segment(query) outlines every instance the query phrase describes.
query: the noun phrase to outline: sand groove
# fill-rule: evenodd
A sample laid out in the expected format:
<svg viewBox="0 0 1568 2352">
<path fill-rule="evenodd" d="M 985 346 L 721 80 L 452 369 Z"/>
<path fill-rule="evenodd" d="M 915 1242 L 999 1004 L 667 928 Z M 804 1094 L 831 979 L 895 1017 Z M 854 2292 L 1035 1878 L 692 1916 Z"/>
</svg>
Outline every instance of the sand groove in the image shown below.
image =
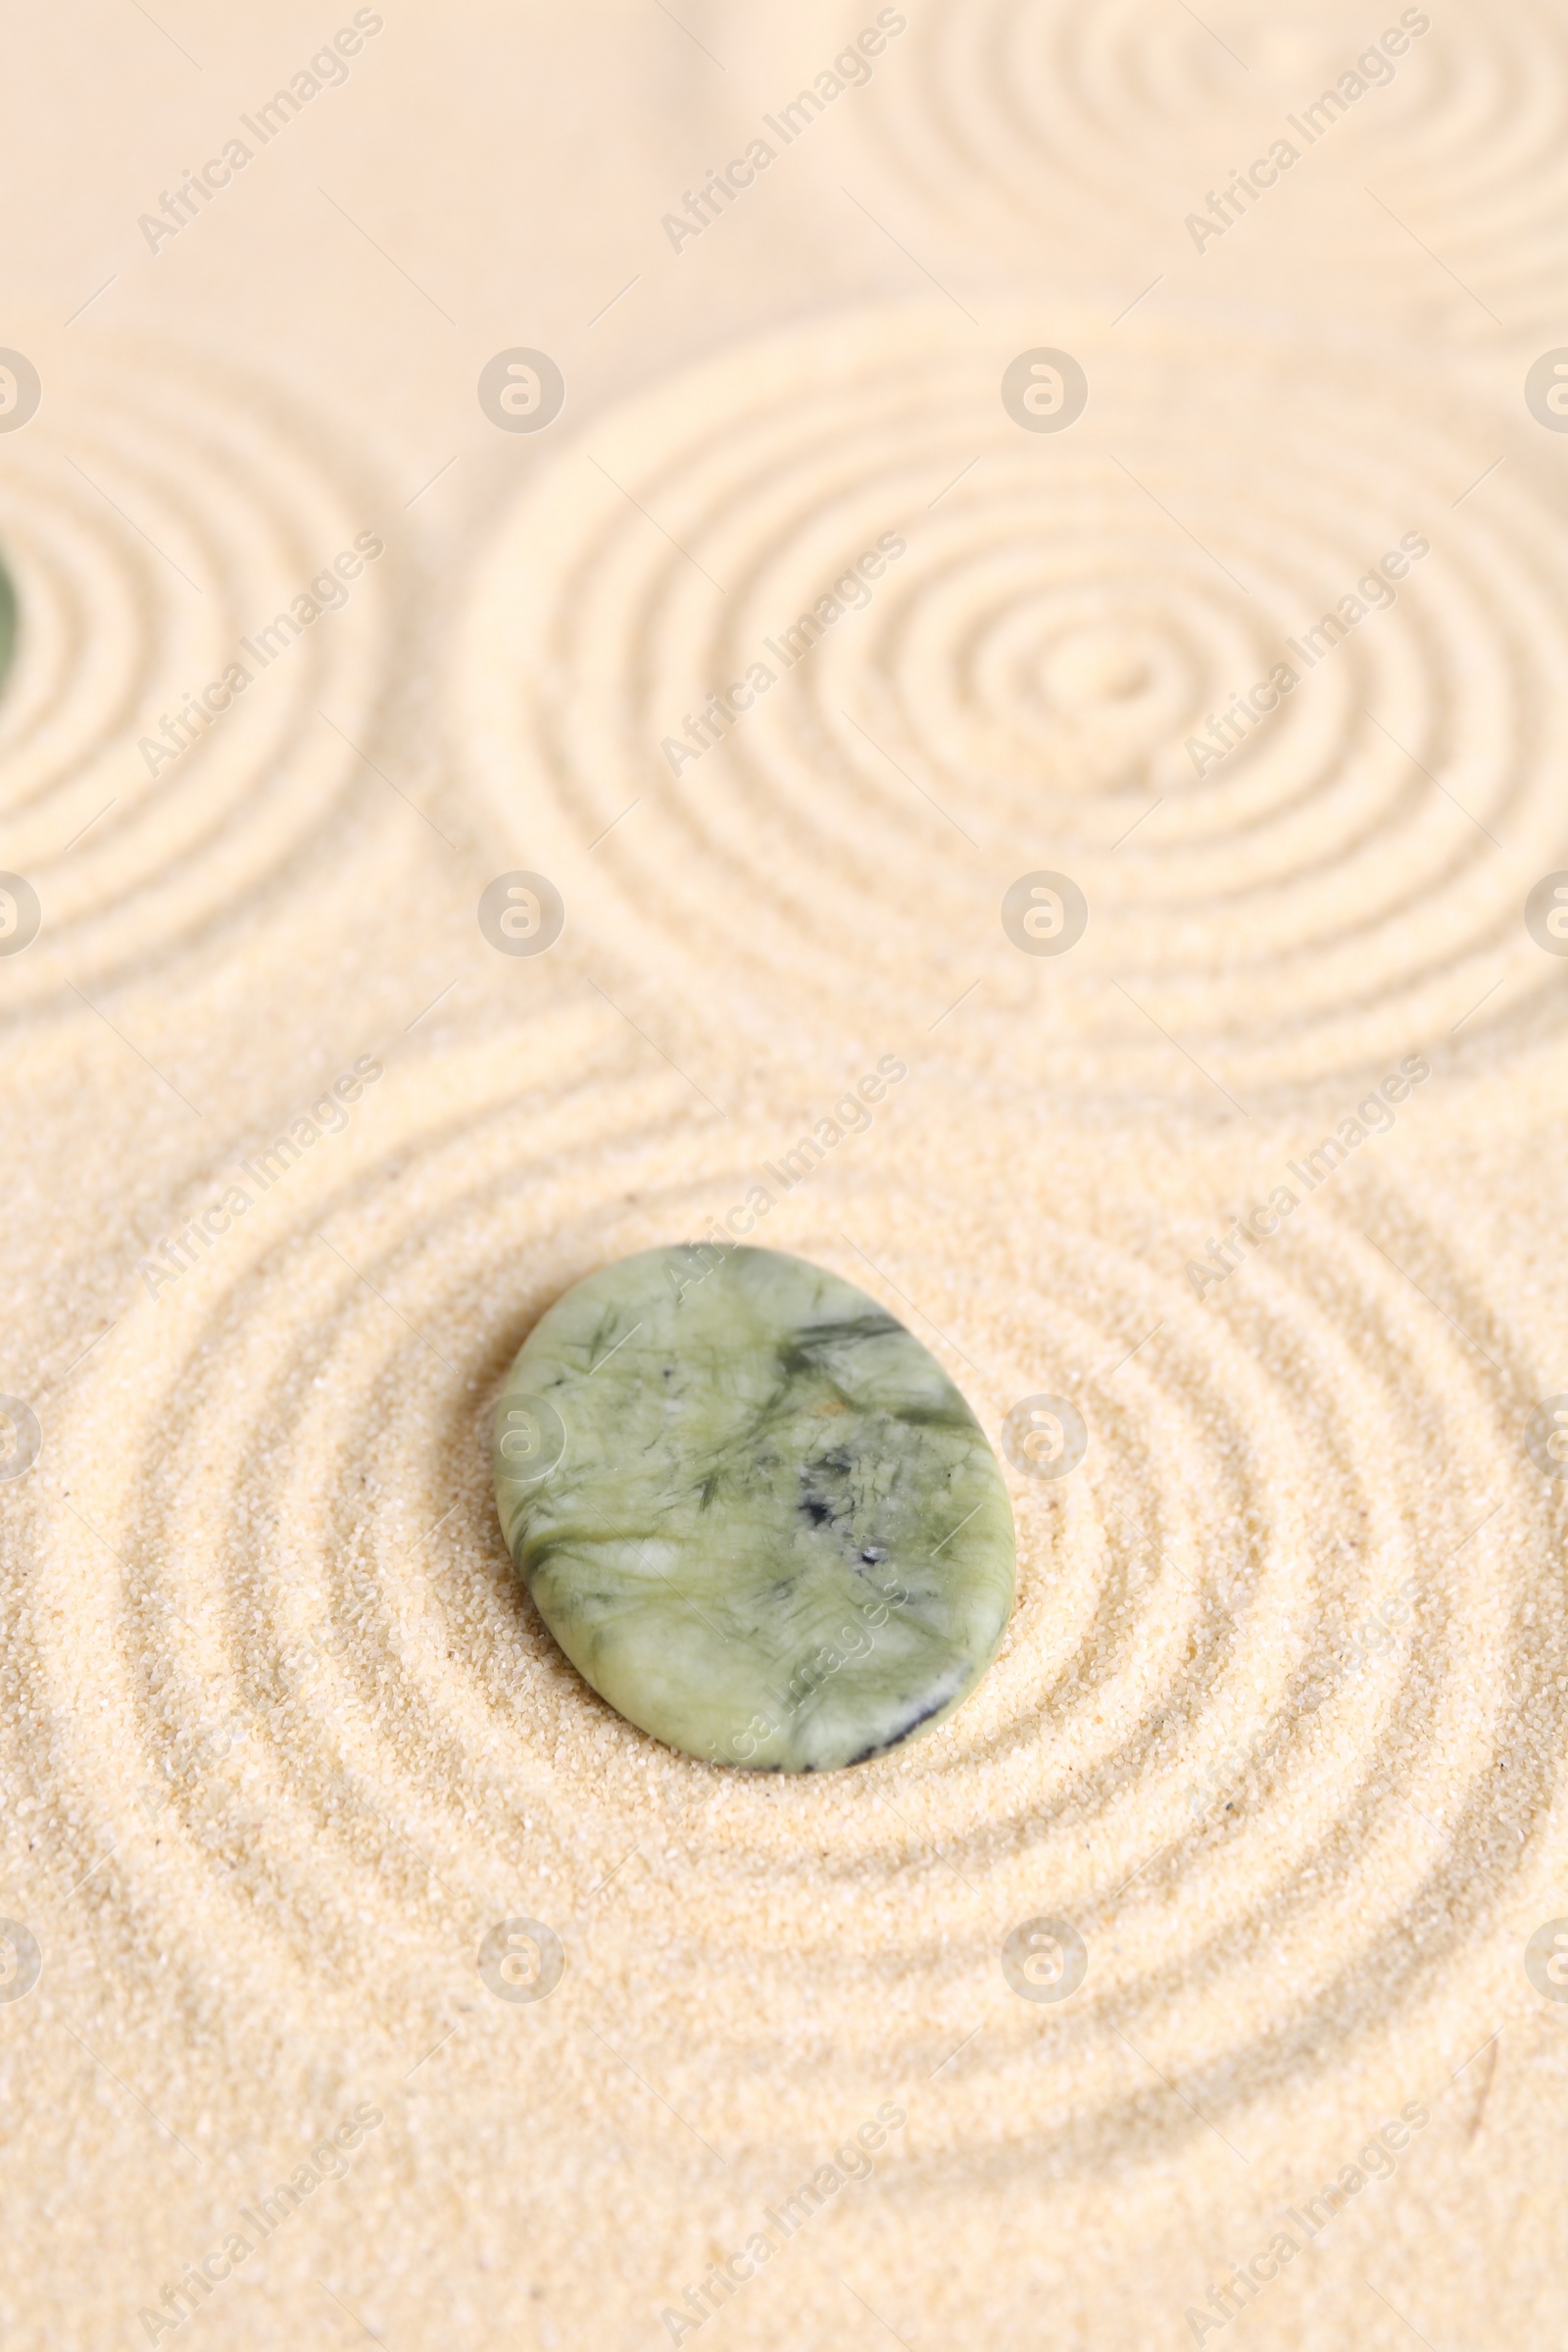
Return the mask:
<svg viewBox="0 0 1568 2352">
<path fill-rule="evenodd" d="M 1154 0 L 1118 0 L 1089 11 L 1064 0 L 955 0 L 912 17 L 898 74 L 884 72 L 859 103 L 865 138 L 892 164 L 905 204 L 960 252 L 983 251 L 998 275 L 1030 276 L 1049 238 L 1055 269 L 1076 279 L 1122 287 L 1126 302 L 1161 270 L 1194 287 L 1224 271 L 1274 307 L 1300 280 L 1332 288 L 1332 311 L 1471 340 L 1551 327 L 1564 257 L 1568 50 L 1560 12 L 1539 0 L 1501 10 L 1365 9 L 1346 1 L 1285 13 L 1250 0 L 1197 17 Z M 1260 157 L 1256 193 L 1225 196 Z M 1221 235 L 1189 228 L 1189 216 L 1219 221 Z"/>
<path fill-rule="evenodd" d="M 345 735 L 363 742 L 388 673 L 388 604 L 375 562 L 334 582 L 332 563 L 384 518 L 383 498 L 363 464 L 332 448 L 318 425 L 259 386 L 183 357 L 175 374 L 168 351 L 89 345 L 49 374 L 43 407 L 25 430 L 0 443 L 0 556 L 15 580 L 20 618 L 14 663 L 0 702 L 0 762 L 6 781 L 3 859 L 34 884 L 45 912 L 38 943 L 5 974 L 11 1004 L 109 970 L 146 970 L 149 957 L 258 892 L 321 828 L 361 766 Z"/>
<path fill-rule="evenodd" d="M 986 984 L 961 1026 L 1016 1071 L 1169 1090 L 1196 1082 L 1153 1025 L 1175 1034 L 1231 1094 L 1312 1078 L 1443 1034 L 1506 971 L 1479 1025 L 1539 1018 L 1555 973 L 1520 946 L 1523 894 L 1562 851 L 1553 747 L 1568 715 L 1554 634 L 1567 580 L 1550 478 L 1506 466 L 1467 499 L 1489 445 L 1468 409 L 1401 416 L 1367 387 L 1376 355 L 1209 327 L 1200 380 L 1163 324 L 1062 328 L 1091 377 L 1089 413 L 1061 435 L 1020 431 L 997 394 L 1004 365 L 1035 330 L 1018 313 L 987 316 L 982 333 L 925 308 L 799 328 L 713 360 L 597 424 L 508 519 L 484 566 L 453 687 L 473 773 L 531 863 L 555 876 L 603 948 L 701 996 L 722 967 L 728 1017 L 766 1027 L 780 1003 L 818 1022 L 847 1007 L 920 1034 L 981 974 Z M 1059 962 L 1019 956 L 1001 934 L 1003 890 L 1031 867 L 1068 872 L 1090 901 L 1088 939 Z M 906 548 L 849 584 L 862 552 Z"/>
<path fill-rule="evenodd" d="M 65 1769 L 84 1870 L 113 1834 L 120 1885 L 179 1969 L 222 1947 L 264 2007 L 307 1986 L 322 2015 L 370 1993 L 409 2031 L 445 1986 L 461 1995 L 480 1933 L 512 1909 L 557 1923 L 589 1980 L 649 1934 L 666 1956 L 622 2018 L 661 2079 L 701 2084 L 715 2036 L 740 2060 L 766 2015 L 798 2093 L 820 2095 L 849 2049 L 869 2080 L 922 2080 L 977 2026 L 922 2167 L 938 2177 L 1056 2160 L 1095 2167 L 1204 2128 L 1127 2056 L 1147 2049 L 1221 2129 L 1335 2055 L 1368 2049 L 1518 1909 L 1554 1787 L 1536 1713 L 1565 1663 L 1560 1628 L 1526 1610 L 1520 1557 L 1551 1540 L 1556 1511 L 1518 1436 L 1540 1379 L 1499 1301 L 1452 1243 L 1369 1184 L 1357 1207 L 1287 1235 L 1221 1305 L 1182 1307 L 1178 1286 L 1129 1250 L 1111 1199 L 1062 1214 L 1021 1146 L 1004 1203 L 963 1147 L 927 1139 L 917 1187 L 890 1154 L 828 1194 L 783 1207 L 781 1241 L 861 1279 L 945 1352 L 993 1433 L 1019 1393 L 1071 1393 L 1093 1431 L 1085 1467 L 1063 1486 L 1016 1479 L 1021 1597 L 1002 1659 L 958 1717 L 901 1759 L 808 1785 L 714 1773 L 659 1750 L 586 1691 L 519 1598 L 495 1523 L 485 1465 L 486 1408 L 522 1331 L 579 1271 L 703 1219 L 744 1180 L 744 1151 L 691 1131 L 672 1082 L 629 1075 L 618 1042 L 562 1015 L 536 1033 L 534 1083 L 519 1094 L 479 1054 L 407 1069 L 375 1136 L 272 1204 L 185 1298 L 146 1307 L 106 1357 L 33 1499 L 46 1572 L 26 1607 L 35 1687 L 53 1720 L 95 1722 Z M 1059 2011 L 1015 2000 L 996 1958 L 1009 1927 L 1040 1912 L 1078 1923 L 1094 1957 L 1087 1988 Z M 1474 1338 L 1455 1338 L 1360 1233 L 1383 1233 Z M 995 2128 L 1020 2066 L 1054 2084 L 1048 2117 Z M 681 1987 L 694 1966 L 726 1996 L 696 2029 Z M 601 1913 L 595 1885 L 633 1844 L 646 1862 Z M 694 2091 L 713 2132 L 742 2129 L 719 2083 Z M 832 2034 L 815 2018 L 824 1977 L 836 1986 Z"/>
</svg>

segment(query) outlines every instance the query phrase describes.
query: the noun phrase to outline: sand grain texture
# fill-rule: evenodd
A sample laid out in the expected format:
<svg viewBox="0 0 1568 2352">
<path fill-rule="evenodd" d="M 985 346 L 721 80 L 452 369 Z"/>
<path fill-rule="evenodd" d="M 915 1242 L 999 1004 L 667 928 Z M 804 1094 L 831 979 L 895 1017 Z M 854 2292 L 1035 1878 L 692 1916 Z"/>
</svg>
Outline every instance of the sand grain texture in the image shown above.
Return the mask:
<svg viewBox="0 0 1568 2352">
<path fill-rule="evenodd" d="M 385 24 L 179 236 L 150 252 L 137 218 L 347 23 L 289 6 L 245 28 L 205 5 L 18 30 L 4 149 L 24 220 L 0 338 L 36 362 L 45 405 L 0 447 L 0 542 L 22 615 L 0 711 L 0 863 L 36 881 L 44 929 L 0 970 L 9 1140 L 0 1388 L 38 1416 L 38 1461 L 0 1489 L 0 1914 L 37 1938 L 39 1980 L 0 2008 L 1 2333 L 22 2352 L 166 2343 L 652 2348 L 717 2264 L 771 2230 L 771 2259 L 682 2340 L 743 2347 L 931 2344 L 1509 2346 L 1559 2327 L 1567 2009 L 1526 1978 L 1527 1939 L 1566 1912 L 1564 1494 L 1525 1444 L 1536 1405 L 1568 1387 L 1560 1202 L 1568 968 L 1526 933 L 1525 895 L 1568 857 L 1561 775 L 1567 445 L 1525 409 L 1523 376 L 1555 335 L 1568 32 L 1544 6 L 1446 10 L 1259 207 L 1198 254 L 1182 217 L 1383 28 L 1345 10 L 933 5 L 700 237 L 673 252 L 660 219 L 875 19 L 876 11 L 474 5 Z M 580 1683 L 517 1588 L 489 1485 L 490 1407 L 537 1315 L 599 1265 L 708 1230 L 751 1199 L 755 1239 L 833 1267 L 911 1324 L 994 1436 L 1027 1396 L 1072 1397 L 1091 1445 L 1068 1480 L 1009 1479 L 1019 1598 L 998 1662 L 936 1733 L 855 1773 L 784 1782 L 708 1769 L 638 1735 Z M 1198 775 L 1185 745 L 1409 533 L 1429 549 L 1247 742 Z M 384 549 L 198 742 L 150 775 L 139 744 L 365 532 Z M 1019 431 L 997 395 L 1005 364 L 1035 344 L 1080 355 L 1091 405 L 1060 436 Z M 514 345 L 558 358 L 568 408 L 536 437 L 497 432 L 473 393 L 483 364 Z M 1069 956 L 1021 956 L 998 918 L 1005 887 L 1035 867 L 1073 874 L 1092 917 Z M 556 880 L 568 923 L 547 956 L 498 956 L 475 920 L 485 885 L 515 867 Z M 482 1936 L 522 1917 L 562 1937 L 565 1978 L 541 2004 L 497 2000 L 475 1966 Z M 1031 1918 L 1070 1922 L 1089 1967 L 1069 2000 L 1019 1999 L 1002 1946 Z M 788 669 L 764 649 L 885 533 L 906 549 Z M 734 730 L 673 773 L 664 742 L 755 661 L 778 674 Z M 907 1072 L 788 1189 L 767 1176 L 884 1055 Z M 882 2106 L 905 2120 L 791 2236 L 769 2218 Z M 246 2218 L 358 2109 L 380 2119 L 267 2234 Z M 1293 2220 L 1406 2107 L 1427 2117 L 1314 2233 Z M 1186 1269 L 1282 1185 L 1294 1210 L 1202 1297 Z M 1210 2294 L 1286 2230 L 1299 2251 L 1220 2328 Z M 252 2251 L 173 2327 L 163 2296 L 238 2230 Z M 1312 1190 L 1287 1171 L 1348 1121 L 1372 1131 Z M 264 1186 L 255 1169 L 315 1104 L 320 1137 Z M 1387 1114 L 1356 1108 L 1406 1058 L 1426 1071 Z"/>
</svg>

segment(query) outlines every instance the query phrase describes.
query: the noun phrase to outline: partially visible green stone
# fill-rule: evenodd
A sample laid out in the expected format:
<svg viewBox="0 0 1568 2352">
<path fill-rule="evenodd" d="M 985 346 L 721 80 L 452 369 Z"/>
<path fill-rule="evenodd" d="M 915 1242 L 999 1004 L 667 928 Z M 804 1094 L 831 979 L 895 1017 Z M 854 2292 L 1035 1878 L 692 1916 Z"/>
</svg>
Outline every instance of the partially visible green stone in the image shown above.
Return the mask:
<svg viewBox="0 0 1568 2352">
<path fill-rule="evenodd" d="M 4 683 L 6 674 L 11 664 L 16 635 L 16 605 L 15 592 L 4 564 L 0 561 L 0 688 Z"/>
<path fill-rule="evenodd" d="M 519 1351 L 497 1408 L 495 1473 L 502 1531 L 543 1619 L 584 1679 L 631 1723 L 690 1755 L 767 1770 L 828 1770 L 869 1759 L 943 1719 L 972 1690 L 1001 1643 L 1014 1591 L 1014 1525 L 1000 1466 L 969 1405 L 927 1348 L 853 1283 L 771 1250 L 697 1247 L 645 1250 L 587 1277 L 545 1313 Z"/>
</svg>

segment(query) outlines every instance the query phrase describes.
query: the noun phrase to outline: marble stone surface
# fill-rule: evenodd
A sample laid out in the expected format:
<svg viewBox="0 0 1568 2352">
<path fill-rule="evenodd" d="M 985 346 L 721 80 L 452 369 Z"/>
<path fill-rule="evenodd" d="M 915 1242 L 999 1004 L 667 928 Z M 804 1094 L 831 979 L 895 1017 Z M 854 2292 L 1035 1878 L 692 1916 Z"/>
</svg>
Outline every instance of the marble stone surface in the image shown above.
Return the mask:
<svg viewBox="0 0 1568 2352">
<path fill-rule="evenodd" d="M 1000 1644 L 1014 1594 L 1014 1537 L 1010 1505 L 998 1462 L 969 1405 L 924 1344 L 851 1282 L 772 1250 L 696 1246 L 646 1250 L 588 1276 L 546 1312 L 518 1353 L 497 1407 L 495 1472 L 502 1530 L 543 1619 L 585 1680 L 629 1721 L 672 1746 L 710 1761 L 770 1770 L 826 1770 L 870 1759 L 942 1720 L 972 1690 Z"/>
</svg>

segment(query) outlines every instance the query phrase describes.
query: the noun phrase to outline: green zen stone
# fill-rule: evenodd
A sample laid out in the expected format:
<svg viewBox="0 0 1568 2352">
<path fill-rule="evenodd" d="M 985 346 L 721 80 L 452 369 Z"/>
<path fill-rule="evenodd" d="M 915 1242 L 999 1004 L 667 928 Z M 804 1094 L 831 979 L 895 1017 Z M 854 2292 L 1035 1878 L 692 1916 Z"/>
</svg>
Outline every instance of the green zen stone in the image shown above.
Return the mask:
<svg viewBox="0 0 1568 2352">
<path fill-rule="evenodd" d="M 783 1771 L 831 1770 L 874 1757 L 948 1715 L 971 1691 L 999 1646 L 1014 1591 L 1014 1534 L 1008 1497 L 997 1460 L 969 1405 L 924 1345 L 852 1283 L 791 1255 L 759 1249 L 681 1247 L 646 1250 L 587 1277 L 546 1312 L 520 1350 L 497 1408 L 495 1472 L 502 1530 L 543 1619 L 584 1679 L 630 1722 L 674 1747 L 711 1761 Z"/>
<path fill-rule="evenodd" d="M 14 649 L 16 633 L 16 607 L 15 592 L 4 565 L 0 563 L 0 685 L 3 685 L 6 673 L 10 666 Z"/>
</svg>

